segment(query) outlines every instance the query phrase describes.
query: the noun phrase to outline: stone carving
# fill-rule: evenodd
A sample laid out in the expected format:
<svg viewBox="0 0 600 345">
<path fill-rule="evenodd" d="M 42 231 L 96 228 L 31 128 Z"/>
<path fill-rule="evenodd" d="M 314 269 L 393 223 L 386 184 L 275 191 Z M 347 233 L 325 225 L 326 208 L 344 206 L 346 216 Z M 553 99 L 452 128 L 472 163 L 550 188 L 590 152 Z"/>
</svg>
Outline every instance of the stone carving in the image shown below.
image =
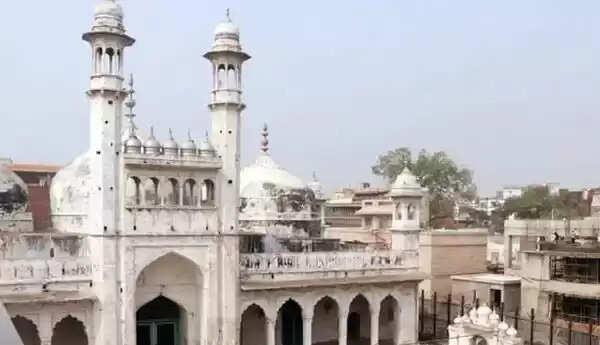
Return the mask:
<svg viewBox="0 0 600 345">
<path fill-rule="evenodd" d="M 60 280 L 66 278 L 72 278 L 77 277 L 81 278 L 90 277 L 94 270 L 92 265 L 87 258 L 77 260 L 61 262 L 62 261 L 49 260 L 13 261 L 0 262 L 0 284 L 7 283 L 12 283 L 21 281 L 36 282 L 42 282 Z"/>
<path fill-rule="evenodd" d="M 251 273 L 305 272 L 326 271 L 389 268 L 410 268 L 405 263 L 405 253 L 396 251 L 386 251 L 382 252 L 325 252 L 303 253 L 279 253 L 257 254 L 244 254 L 240 256 L 241 271 Z"/>
</svg>

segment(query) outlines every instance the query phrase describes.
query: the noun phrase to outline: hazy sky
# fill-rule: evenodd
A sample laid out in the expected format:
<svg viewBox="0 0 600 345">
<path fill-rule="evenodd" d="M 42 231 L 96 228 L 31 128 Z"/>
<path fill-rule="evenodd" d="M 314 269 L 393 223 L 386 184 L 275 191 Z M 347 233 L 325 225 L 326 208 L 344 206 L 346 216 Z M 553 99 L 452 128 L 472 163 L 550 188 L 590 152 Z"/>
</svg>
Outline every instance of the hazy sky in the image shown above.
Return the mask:
<svg viewBox="0 0 600 345">
<path fill-rule="evenodd" d="M 431 151 L 445 150 L 462 165 L 474 169 L 476 181 L 483 195 L 490 194 L 501 185 L 556 181 L 569 188 L 599 185 L 600 158 L 598 142 L 600 98 L 600 1 L 582 1 L 478 1 L 443 0 L 363 1 L 194 1 L 122 0 L 126 12 L 125 25 L 137 43 L 126 52 L 126 71 L 135 73 L 138 103 L 137 122 L 145 138 L 149 125 L 154 125 L 161 140 L 166 138 L 169 126 L 182 141 L 189 127 L 198 139 L 209 126 L 207 104 L 210 85 L 210 65 L 201 56 L 210 47 L 215 24 L 224 18 L 225 7 L 231 7 L 232 18 L 241 28 L 242 47 L 253 57 L 244 68 L 244 96 L 248 107 L 243 116 L 242 161 L 246 164 L 253 161 L 258 151 L 262 123 L 269 123 L 272 154 L 278 163 L 307 181 L 315 170 L 328 191 L 363 181 L 380 182 L 369 171 L 378 154 L 403 146 Z M 88 147 L 88 108 L 85 94 L 91 63 L 90 48 L 79 36 L 91 28 L 94 0 L 39 1 L 3 2 L 3 19 L 0 23 L 0 93 L 2 99 L 0 155 L 23 161 L 67 163 Z"/>
</svg>

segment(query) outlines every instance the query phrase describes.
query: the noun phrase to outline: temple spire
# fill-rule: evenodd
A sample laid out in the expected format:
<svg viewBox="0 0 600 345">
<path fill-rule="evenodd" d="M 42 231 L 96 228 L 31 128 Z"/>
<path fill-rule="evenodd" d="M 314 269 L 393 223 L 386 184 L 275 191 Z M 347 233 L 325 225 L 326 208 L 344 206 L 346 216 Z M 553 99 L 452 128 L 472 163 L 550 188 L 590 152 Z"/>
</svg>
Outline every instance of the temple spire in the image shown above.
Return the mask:
<svg viewBox="0 0 600 345">
<path fill-rule="evenodd" d="M 126 102 L 125 101 L 125 105 L 129 110 L 128 114 L 123 115 L 128 118 L 128 124 L 127 133 L 129 137 L 135 137 L 135 132 L 137 128 L 134 122 L 135 114 L 133 110 L 136 105 L 136 101 L 134 97 L 135 92 L 134 85 L 134 81 L 133 74 L 131 74 L 130 79 L 128 83 L 130 88 L 127 92 L 128 94 L 128 98 Z"/>
</svg>

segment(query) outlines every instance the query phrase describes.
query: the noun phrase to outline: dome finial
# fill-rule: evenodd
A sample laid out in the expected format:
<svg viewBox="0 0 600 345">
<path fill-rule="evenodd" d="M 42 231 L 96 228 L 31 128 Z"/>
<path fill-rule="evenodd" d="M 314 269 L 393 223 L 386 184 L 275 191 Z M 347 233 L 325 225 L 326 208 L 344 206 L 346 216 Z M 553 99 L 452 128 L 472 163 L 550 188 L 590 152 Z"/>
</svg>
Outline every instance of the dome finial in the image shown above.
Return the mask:
<svg viewBox="0 0 600 345">
<path fill-rule="evenodd" d="M 131 73 L 129 83 L 130 89 L 127 91 L 128 95 L 128 99 L 125 103 L 125 105 L 129 110 L 128 114 L 123 115 L 128 118 L 128 129 L 129 137 L 135 137 L 135 131 L 137 128 L 134 122 L 135 114 L 133 110 L 136 105 L 136 101 L 134 97 L 135 90 L 134 89 L 134 82 L 133 75 Z"/>
<path fill-rule="evenodd" d="M 228 8 L 226 8 L 226 17 L 228 22 L 231 22 L 230 13 L 230 9 Z"/>
<path fill-rule="evenodd" d="M 169 135 L 169 139 L 174 140 L 173 132 L 171 128 L 168 129 Z"/>
<path fill-rule="evenodd" d="M 268 144 L 269 144 L 268 137 L 269 133 L 268 132 L 268 126 L 266 122 L 263 127 L 262 135 L 263 137 L 262 143 L 261 141 L 262 146 L 261 150 L 266 154 L 268 154 L 269 149 Z"/>
</svg>

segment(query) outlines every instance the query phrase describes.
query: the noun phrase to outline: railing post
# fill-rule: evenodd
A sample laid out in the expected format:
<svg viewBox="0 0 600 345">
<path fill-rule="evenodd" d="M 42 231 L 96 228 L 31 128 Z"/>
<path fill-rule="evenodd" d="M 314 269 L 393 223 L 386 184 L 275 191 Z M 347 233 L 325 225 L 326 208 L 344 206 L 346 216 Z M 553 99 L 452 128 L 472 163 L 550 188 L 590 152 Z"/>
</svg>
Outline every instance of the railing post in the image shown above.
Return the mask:
<svg viewBox="0 0 600 345">
<path fill-rule="evenodd" d="M 554 321 L 554 317 L 553 312 L 551 312 L 550 317 L 550 325 L 549 330 L 550 334 L 549 335 L 549 345 L 553 345 L 553 340 L 554 324 L 553 326 Z"/>
<path fill-rule="evenodd" d="M 424 290 L 421 290 L 420 307 L 420 317 L 419 322 L 420 320 L 419 329 L 419 334 L 421 337 L 424 331 Z"/>
<path fill-rule="evenodd" d="M 520 306 L 518 306 L 515 313 L 514 322 L 514 329 L 518 331 L 519 318 L 520 310 Z"/>
<path fill-rule="evenodd" d="M 571 345 L 572 343 L 572 321 L 569 320 L 568 327 L 568 345 Z"/>
<path fill-rule="evenodd" d="M 504 302 L 501 302 L 500 307 L 500 319 L 502 323 L 504 320 Z"/>
<path fill-rule="evenodd" d="M 447 326 L 449 326 L 451 322 L 451 303 L 452 295 L 450 294 L 448 294 L 447 305 Z"/>
<path fill-rule="evenodd" d="M 590 319 L 589 324 L 589 345 L 592 345 L 593 343 L 593 325 Z"/>
<path fill-rule="evenodd" d="M 433 337 L 435 340 L 436 335 L 437 317 L 437 292 L 434 292 L 433 299 Z"/>
<path fill-rule="evenodd" d="M 464 311 L 465 299 L 463 294 L 461 297 L 461 316 L 464 316 Z"/>
<path fill-rule="evenodd" d="M 533 308 L 531 308 L 530 325 L 530 343 L 531 345 L 533 344 L 534 332 L 534 327 L 535 313 L 535 309 Z"/>
</svg>

